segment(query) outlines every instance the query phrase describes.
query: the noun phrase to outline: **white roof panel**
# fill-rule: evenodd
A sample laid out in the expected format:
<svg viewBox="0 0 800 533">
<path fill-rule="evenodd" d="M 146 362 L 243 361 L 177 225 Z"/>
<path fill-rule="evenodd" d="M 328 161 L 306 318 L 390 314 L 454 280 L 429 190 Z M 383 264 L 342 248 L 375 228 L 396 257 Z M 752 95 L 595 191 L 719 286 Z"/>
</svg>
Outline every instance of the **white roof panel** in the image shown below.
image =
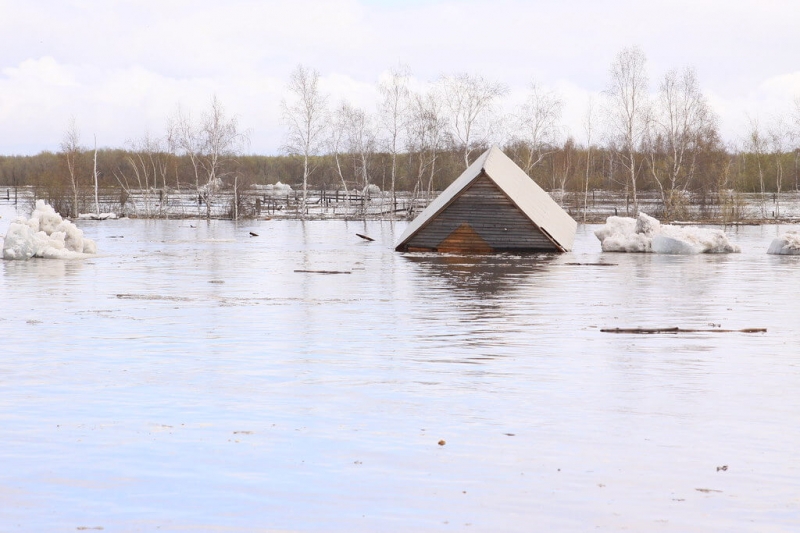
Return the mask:
<svg viewBox="0 0 800 533">
<path fill-rule="evenodd" d="M 492 147 L 484 153 L 473 163 L 424 210 L 409 224 L 397 243 L 396 248 L 403 245 L 450 204 L 464 190 L 476 179 L 485 173 L 535 225 L 543 230 L 562 248 L 567 251 L 571 250 L 577 226 L 577 222 L 552 199 L 549 194 L 540 187 L 520 168 L 497 147 Z"/>
</svg>

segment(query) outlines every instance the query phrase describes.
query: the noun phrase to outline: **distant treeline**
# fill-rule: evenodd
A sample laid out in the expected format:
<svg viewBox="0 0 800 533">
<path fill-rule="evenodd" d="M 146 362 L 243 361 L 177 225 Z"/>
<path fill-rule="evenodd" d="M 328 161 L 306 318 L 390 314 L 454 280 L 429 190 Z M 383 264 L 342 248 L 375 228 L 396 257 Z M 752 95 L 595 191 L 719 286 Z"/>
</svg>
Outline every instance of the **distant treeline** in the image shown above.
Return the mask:
<svg viewBox="0 0 800 533">
<path fill-rule="evenodd" d="M 800 189 L 800 149 L 783 153 L 728 152 L 719 146 L 696 154 L 691 182 L 677 184 L 672 200 L 665 195 L 665 202 L 672 202 L 673 211 L 678 211 L 689 193 L 710 198 L 721 193 L 772 193 Z M 13 187 L 33 186 L 37 195 L 67 213 L 73 212 L 73 202 L 79 212 L 91 211 L 94 187 L 95 151 L 82 150 L 69 158 L 66 153 L 45 152 L 32 156 L 0 156 L 0 185 Z M 159 189 L 203 189 L 207 181 L 196 177 L 195 168 L 189 156 L 155 152 L 104 149 L 96 152 L 97 185 L 104 190 Z M 532 178 L 547 191 L 562 190 L 572 193 L 598 190 L 627 191 L 627 171 L 618 164 L 615 151 L 605 147 L 586 148 L 569 139 L 563 145 L 552 148 L 530 172 Z M 389 192 L 392 163 L 390 153 L 374 153 L 368 157 L 367 183 L 363 182 L 360 155 L 340 155 L 338 163 L 334 155 L 312 156 L 308 189 L 342 190 L 344 186 L 339 173 L 340 167 L 348 190 L 357 191 L 372 183 Z M 226 158 L 221 166 L 226 172 L 218 174 L 220 187 L 246 189 L 254 184 L 265 185 L 280 182 L 299 190 L 302 186 L 303 158 L 299 156 L 238 155 Z M 428 163 L 430 157 L 411 153 L 398 153 L 395 186 L 397 191 L 420 194 L 445 189 L 464 169 L 463 153 L 453 148 L 437 155 L 434 168 L 427 167 L 420 173 L 421 157 Z M 658 191 L 660 187 L 650 168 L 667 162 L 667 158 L 652 154 L 639 154 L 641 163 L 637 171 L 637 190 L 642 191 Z M 527 154 L 524 145 L 508 145 L 502 149 L 523 168 Z M 75 175 L 74 190 L 69 165 Z"/>
<path fill-rule="evenodd" d="M 321 91 L 318 71 L 300 65 L 292 72 L 280 110 L 285 136 L 280 156 L 247 155 L 250 135 L 239 127 L 238 117 L 227 115 L 216 95 L 198 116 L 180 108 L 168 120 L 164 135 L 145 135 L 129 142 L 124 149 L 91 151 L 81 144 L 74 118 L 65 133 L 59 152 L 23 157 L 0 157 L 0 186 L 34 186 L 36 196 L 50 202 L 59 212 L 72 215 L 91 210 L 96 189 L 120 190 L 120 205 L 132 191 L 195 190 L 209 218 L 220 191 L 228 190 L 237 214 L 241 205 L 240 194 L 255 185 L 285 183 L 298 192 L 299 216 L 306 216 L 310 190 L 343 191 L 347 197 L 380 188 L 396 203 L 395 193 L 402 192 L 413 201 L 444 189 L 491 144 L 498 144 L 542 189 L 562 191 L 586 199 L 593 190 L 622 192 L 633 213 L 639 212 L 638 195 L 645 190 L 660 199 L 662 217 L 684 217 L 688 205 L 738 205 L 740 193 L 757 193 L 763 201 L 768 195 L 800 189 L 800 96 L 793 109 L 762 124 L 751 118 L 745 141 L 733 149 L 720 140 L 719 121 L 703 93 L 694 69 L 670 69 L 659 79 L 657 92 L 650 92 L 644 52 L 635 47 L 622 49 L 610 66 L 608 85 L 598 103 L 589 98 L 580 137 L 566 130 L 561 122 L 564 103 L 560 96 L 532 82 L 525 99 L 508 112 L 501 103 L 510 90 L 506 85 L 469 72 L 444 75 L 419 92 L 410 88 L 410 70 L 400 65 L 376 87 L 381 100 L 374 111 L 343 101 L 335 104 Z"/>
</svg>

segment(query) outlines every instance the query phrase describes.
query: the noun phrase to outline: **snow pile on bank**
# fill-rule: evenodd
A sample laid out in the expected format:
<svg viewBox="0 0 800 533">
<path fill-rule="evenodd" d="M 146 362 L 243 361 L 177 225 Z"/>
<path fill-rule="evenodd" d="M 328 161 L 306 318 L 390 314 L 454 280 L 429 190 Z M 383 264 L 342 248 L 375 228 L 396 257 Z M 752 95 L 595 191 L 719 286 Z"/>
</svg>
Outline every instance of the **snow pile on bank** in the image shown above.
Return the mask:
<svg viewBox="0 0 800 533">
<path fill-rule="evenodd" d="M 67 259 L 84 257 L 88 254 L 96 254 L 96 244 L 90 239 L 83 237 L 83 232 L 69 221 L 65 220 L 51 207 L 42 200 L 37 200 L 35 209 L 30 219 L 19 218 L 8 227 L 3 246 L 3 259 L 28 259 L 32 257 Z"/>
<path fill-rule="evenodd" d="M 288 184 L 284 184 L 279 181 L 275 184 L 270 184 L 264 185 L 256 184 L 252 187 L 257 190 L 262 190 L 266 192 L 271 195 L 281 195 L 286 196 L 292 193 L 293 191 L 292 187 Z"/>
<path fill-rule="evenodd" d="M 670 254 L 737 253 L 741 251 L 737 245 L 731 243 L 722 230 L 663 225 L 656 219 L 641 212 L 636 219 L 628 217 L 609 217 L 605 225 L 594 232 L 600 241 L 602 250 L 606 252 L 632 252 Z"/>
<path fill-rule="evenodd" d="M 78 218 L 82 220 L 113 220 L 118 218 L 116 213 L 85 213 L 79 214 Z"/>
<path fill-rule="evenodd" d="M 363 189 L 362 193 L 366 196 L 379 196 L 381 192 L 381 189 L 375 184 L 369 184 L 368 186 Z"/>
<path fill-rule="evenodd" d="M 800 233 L 794 232 L 788 232 L 773 240 L 769 247 L 767 253 L 775 255 L 800 255 Z"/>
</svg>

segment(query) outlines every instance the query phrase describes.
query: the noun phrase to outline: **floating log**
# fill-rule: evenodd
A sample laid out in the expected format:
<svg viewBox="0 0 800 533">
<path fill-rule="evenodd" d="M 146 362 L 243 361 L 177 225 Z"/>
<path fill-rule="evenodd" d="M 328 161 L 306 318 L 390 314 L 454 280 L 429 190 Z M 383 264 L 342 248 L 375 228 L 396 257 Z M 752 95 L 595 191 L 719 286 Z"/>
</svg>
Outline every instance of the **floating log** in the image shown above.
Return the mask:
<svg viewBox="0 0 800 533">
<path fill-rule="evenodd" d="M 357 236 L 367 241 L 371 241 L 370 242 L 374 241 L 374 239 L 362 234 L 356 233 Z"/>
<path fill-rule="evenodd" d="M 572 266 L 604 266 L 602 267 L 611 266 L 618 266 L 618 264 L 614 263 L 589 263 L 571 262 L 567 262 L 569 263 L 565 263 L 565 265 Z"/>
<path fill-rule="evenodd" d="M 321 270 L 306 270 L 298 269 L 293 271 L 296 273 L 306 273 L 327 274 L 351 274 L 351 271 L 343 271 Z"/>
<path fill-rule="evenodd" d="M 256 233 L 251 231 L 250 233 L 249 231 L 249 235 L 252 237 L 256 237 L 260 236 Z"/>
<path fill-rule="evenodd" d="M 688 329 L 675 327 L 669 328 L 617 328 L 601 329 L 600 331 L 606 333 L 635 334 L 666 334 L 689 333 L 767 333 L 767 328 L 747 328 L 734 330 L 730 329 L 721 329 L 717 328 L 711 329 Z"/>
</svg>

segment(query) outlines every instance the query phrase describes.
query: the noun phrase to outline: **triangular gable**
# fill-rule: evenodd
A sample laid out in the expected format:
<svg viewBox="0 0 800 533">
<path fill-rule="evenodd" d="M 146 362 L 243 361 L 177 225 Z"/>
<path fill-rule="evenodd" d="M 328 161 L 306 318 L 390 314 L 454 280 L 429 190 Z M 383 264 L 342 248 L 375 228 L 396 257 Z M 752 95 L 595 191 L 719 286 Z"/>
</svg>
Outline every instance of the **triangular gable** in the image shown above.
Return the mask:
<svg viewBox="0 0 800 533">
<path fill-rule="evenodd" d="M 396 248 L 399 252 L 416 234 L 444 211 L 477 179 L 482 176 L 487 176 L 532 223 L 542 234 L 546 235 L 558 250 L 569 251 L 573 243 L 577 223 L 540 187 L 497 147 L 493 147 L 485 152 L 448 187 L 417 217 L 410 223 L 399 240 Z"/>
<path fill-rule="evenodd" d="M 486 254 L 494 252 L 494 249 L 467 223 L 463 223 L 438 245 L 437 251 L 445 253 L 473 253 Z"/>
</svg>

